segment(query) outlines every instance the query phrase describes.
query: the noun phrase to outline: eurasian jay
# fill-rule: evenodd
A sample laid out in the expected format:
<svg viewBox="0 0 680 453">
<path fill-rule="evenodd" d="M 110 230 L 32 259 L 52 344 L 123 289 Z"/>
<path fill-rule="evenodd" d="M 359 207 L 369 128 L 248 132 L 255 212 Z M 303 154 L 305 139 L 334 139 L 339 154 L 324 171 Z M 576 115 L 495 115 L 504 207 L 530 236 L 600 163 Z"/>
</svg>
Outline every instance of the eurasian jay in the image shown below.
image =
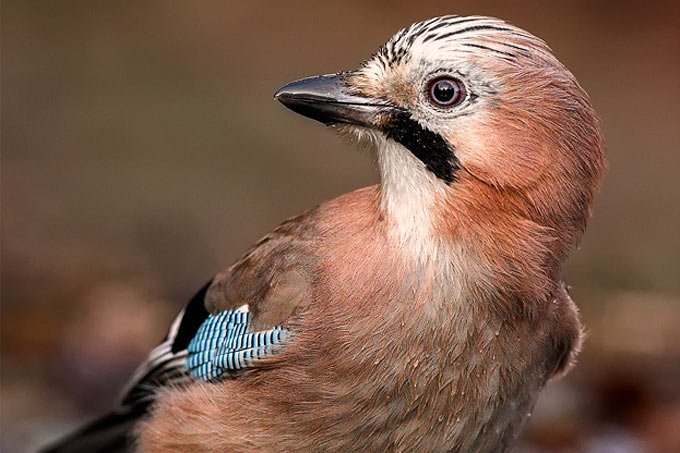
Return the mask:
<svg viewBox="0 0 680 453">
<path fill-rule="evenodd" d="M 86 451 L 137 448 L 142 451 L 422 451 L 478 452 L 505 451 L 513 445 L 547 380 L 568 370 L 581 345 L 582 327 L 562 275 L 563 263 L 582 235 L 606 162 L 597 118 L 585 92 L 541 39 L 495 18 L 446 16 L 419 22 L 398 32 L 357 70 L 299 80 L 281 88 L 274 97 L 290 109 L 367 143 L 377 155 L 381 183 L 338 197 L 289 220 L 254 245 L 240 260 L 210 281 L 175 319 L 164 342 L 152 351 L 124 391 L 115 412 L 78 433 L 53 451 Z"/>
</svg>

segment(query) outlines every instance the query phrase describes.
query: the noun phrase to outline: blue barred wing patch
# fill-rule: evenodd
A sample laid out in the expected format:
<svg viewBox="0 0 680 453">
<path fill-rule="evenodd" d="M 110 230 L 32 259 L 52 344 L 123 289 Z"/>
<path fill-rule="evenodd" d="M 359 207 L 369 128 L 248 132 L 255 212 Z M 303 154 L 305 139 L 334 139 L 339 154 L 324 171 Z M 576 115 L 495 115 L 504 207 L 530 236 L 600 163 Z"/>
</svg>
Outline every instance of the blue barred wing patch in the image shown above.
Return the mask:
<svg viewBox="0 0 680 453">
<path fill-rule="evenodd" d="M 251 314 L 245 305 L 238 309 L 225 311 L 215 315 L 211 315 L 204 321 L 187 347 L 188 355 L 185 364 L 191 375 L 206 381 L 211 381 L 218 378 L 228 371 L 234 371 L 252 366 L 253 361 L 270 356 L 276 352 L 289 336 L 289 331 L 279 326 L 264 331 L 250 332 Z"/>
</svg>

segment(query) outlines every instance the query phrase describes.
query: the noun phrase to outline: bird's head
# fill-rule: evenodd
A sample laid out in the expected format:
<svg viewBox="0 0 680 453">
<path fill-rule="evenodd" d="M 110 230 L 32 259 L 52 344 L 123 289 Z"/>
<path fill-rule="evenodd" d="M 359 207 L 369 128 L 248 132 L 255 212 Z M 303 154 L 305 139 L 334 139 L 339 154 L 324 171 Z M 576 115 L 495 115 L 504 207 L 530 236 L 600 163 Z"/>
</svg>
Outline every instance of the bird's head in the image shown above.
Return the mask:
<svg viewBox="0 0 680 453">
<path fill-rule="evenodd" d="M 546 237 L 543 245 L 561 261 L 569 248 L 578 241 L 605 163 L 598 121 L 587 96 L 572 74 L 555 58 L 543 41 L 516 27 L 494 18 L 446 16 L 419 22 L 399 31 L 357 70 L 299 80 L 280 89 L 276 96 L 284 105 L 301 114 L 369 139 L 376 147 L 381 174 L 381 205 L 401 238 L 406 241 L 415 236 L 465 240 L 465 234 L 476 235 L 476 240 L 497 242 L 524 234 Z"/>
</svg>

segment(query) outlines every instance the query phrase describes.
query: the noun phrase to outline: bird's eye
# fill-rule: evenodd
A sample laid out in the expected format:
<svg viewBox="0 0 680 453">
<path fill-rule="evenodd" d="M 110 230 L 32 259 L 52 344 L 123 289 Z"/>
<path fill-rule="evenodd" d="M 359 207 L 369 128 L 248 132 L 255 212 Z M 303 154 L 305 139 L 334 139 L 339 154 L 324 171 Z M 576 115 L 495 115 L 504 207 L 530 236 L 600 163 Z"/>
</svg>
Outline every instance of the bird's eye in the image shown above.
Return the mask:
<svg viewBox="0 0 680 453">
<path fill-rule="evenodd" d="M 452 77 L 440 77 L 430 82 L 428 91 L 431 102 L 438 106 L 443 106 L 447 107 L 459 104 L 465 97 L 465 88 L 462 82 Z"/>
</svg>

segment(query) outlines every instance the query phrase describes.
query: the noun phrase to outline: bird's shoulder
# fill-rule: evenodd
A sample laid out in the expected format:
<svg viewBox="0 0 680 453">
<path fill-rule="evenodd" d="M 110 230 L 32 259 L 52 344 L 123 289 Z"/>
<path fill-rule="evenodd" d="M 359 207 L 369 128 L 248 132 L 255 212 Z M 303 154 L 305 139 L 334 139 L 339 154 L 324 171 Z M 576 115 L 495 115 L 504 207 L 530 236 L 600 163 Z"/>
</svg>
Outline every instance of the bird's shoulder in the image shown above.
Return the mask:
<svg viewBox="0 0 680 453">
<path fill-rule="evenodd" d="M 226 270 L 216 275 L 207 289 L 204 300 L 207 311 L 213 314 L 247 305 L 252 317 L 253 328 L 269 328 L 283 323 L 301 306 L 310 301 L 319 244 L 319 233 L 316 219 L 319 206 L 284 222 L 257 242 L 238 260 Z"/>
</svg>

